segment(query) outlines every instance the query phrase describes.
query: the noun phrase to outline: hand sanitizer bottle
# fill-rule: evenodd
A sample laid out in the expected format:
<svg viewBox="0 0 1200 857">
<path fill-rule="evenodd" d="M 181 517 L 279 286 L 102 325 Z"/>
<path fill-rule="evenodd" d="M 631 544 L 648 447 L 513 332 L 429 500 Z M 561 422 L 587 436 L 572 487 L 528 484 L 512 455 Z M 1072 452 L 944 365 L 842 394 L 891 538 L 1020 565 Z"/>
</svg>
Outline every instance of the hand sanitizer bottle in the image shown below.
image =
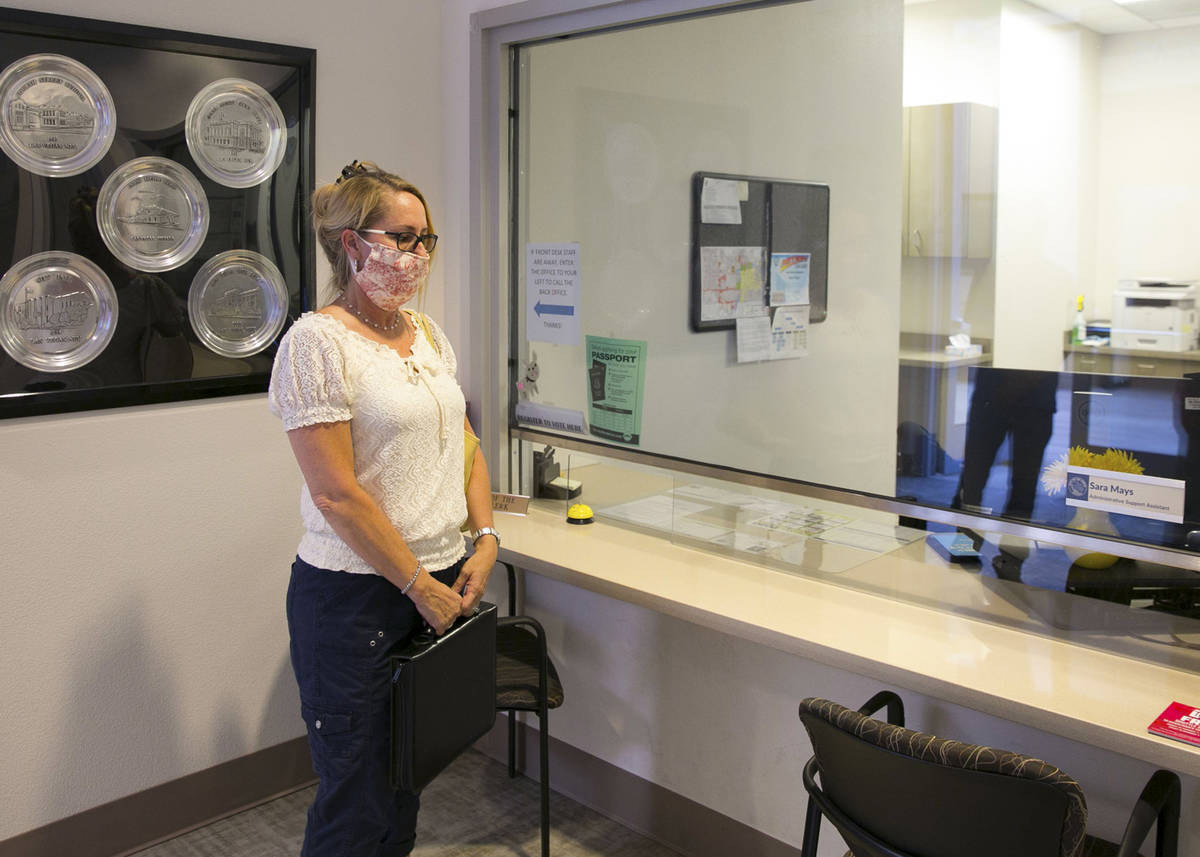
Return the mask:
<svg viewBox="0 0 1200 857">
<path fill-rule="evenodd" d="M 1087 325 L 1083 313 L 1084 296 L 1081 294 L 1077 296 L 1077 307 L 1071 339 L 1073 344 L 1081 344 L 1087 337 Z"/>
</svg>

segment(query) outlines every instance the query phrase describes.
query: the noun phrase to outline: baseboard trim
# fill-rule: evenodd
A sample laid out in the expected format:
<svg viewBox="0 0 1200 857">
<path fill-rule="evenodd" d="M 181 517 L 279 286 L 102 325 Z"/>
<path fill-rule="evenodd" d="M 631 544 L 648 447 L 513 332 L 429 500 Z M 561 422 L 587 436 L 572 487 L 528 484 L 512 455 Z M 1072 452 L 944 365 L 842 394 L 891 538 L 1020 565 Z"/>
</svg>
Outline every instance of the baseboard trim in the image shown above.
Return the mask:
<svg viewBox="0 0 1200 857">
<path fill-rule="evenodd" d="M 123 857 L 175 836 L 291 792 L 315 782 L 306 738 L 300 737 L 93 808 L 0 842 L 0 857 Z"/>
<path fill-rule="evenodd" d="M 550 735 L 550 783 L 552 789 L 630 828 L 690 857 L 727 857 L 732 854 L 752 854 L 758 857 L 800 857 L 799 849 L 710 808 L 640 777 L 557 739 Z M 531 724 L 518 723 L 517 766 L 533 779 L 538 779 L 538 732 Z M 482 752 L 507 764 L 507 717 L 500 715 L 494 728 L 474 746 Z"/>
<path fill-rule="evenodd" d="M 181 834 L 315 783 L 306 739 L 301 737 L 154 787 L 0 841 L 0 857 L 124 857 Z M 551 789 L 690 857 L 727 857 L 731 854 L 753 854 L 759 857 L 799 857 L 799 849 L 550 736 Z M 538 733 L 534 727 L 518 724 L 518 767 L 534 779 L 538 777 Z M 477 743 L 475 748 L 507 764 L 507 718 L 501 714 L 494 728 Z"/>
</svg>

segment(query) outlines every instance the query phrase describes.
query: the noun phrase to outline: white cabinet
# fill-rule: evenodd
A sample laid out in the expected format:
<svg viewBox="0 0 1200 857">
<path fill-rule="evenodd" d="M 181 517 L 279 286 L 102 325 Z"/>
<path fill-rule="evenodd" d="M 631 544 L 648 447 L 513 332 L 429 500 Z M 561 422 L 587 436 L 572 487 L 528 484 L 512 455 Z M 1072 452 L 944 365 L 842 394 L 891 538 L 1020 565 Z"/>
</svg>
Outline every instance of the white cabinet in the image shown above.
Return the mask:
<svg viewBox="0 0 1200 857">
<path fill-rule="evenodd" d="M 957 103 L 904 108 L 904 166 L 903 185 L 904 199 L 902 252 L 908 256 L 990 258 L 994 250 L 997 160 L 997 109 L 974 103 Z"/>
</svg>

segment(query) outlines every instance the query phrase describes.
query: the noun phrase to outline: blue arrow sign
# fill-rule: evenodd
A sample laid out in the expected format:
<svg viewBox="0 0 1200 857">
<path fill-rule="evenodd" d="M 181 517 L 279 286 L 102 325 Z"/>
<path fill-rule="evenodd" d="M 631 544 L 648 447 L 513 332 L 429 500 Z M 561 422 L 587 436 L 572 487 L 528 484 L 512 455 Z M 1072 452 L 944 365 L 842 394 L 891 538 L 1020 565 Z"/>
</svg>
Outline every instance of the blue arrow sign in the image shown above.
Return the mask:
<svg viewBox="0 0 1200 857">
<path fill-rule="evenodd" d="M 539 317 L 543 314 L 573 316 L 575 307 L 572 305 L 560 305 L 544 304 L 539 301 L 535 305 L 535 312 Z"/>
</svg>

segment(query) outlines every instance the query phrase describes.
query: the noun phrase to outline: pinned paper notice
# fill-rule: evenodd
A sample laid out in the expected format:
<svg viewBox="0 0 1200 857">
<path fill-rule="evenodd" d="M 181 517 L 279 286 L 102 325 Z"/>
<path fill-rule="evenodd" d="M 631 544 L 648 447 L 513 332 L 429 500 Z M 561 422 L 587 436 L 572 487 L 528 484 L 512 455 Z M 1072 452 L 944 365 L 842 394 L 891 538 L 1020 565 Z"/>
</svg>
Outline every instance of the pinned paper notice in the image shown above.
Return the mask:
<svg viewBox="0 0 1200 857">
<path fill-rule="evenodd" d="M 804 357 L 808 355 L 807 341 L 810 318 L 810 306 L 806 305 L 777 307 L 770 330 L 770 359 L 774 360 Z"/>
<path fill-rule="evenodd" d="M 530 243 L 526 245 L 527 300 L 526 327 L 528 340 L 554 343 L 562 345 L 578 345 L 580 338 L 580 292 L 579 243 L 541 244 Z"/>
<path fill-rule="evenodd" d="M 770 304 L 774 306 L 794 304 L 809 304 L 809 276 L 811 264 L 811 253 L 786 253 L 772 252 L 770 256 Z"/>
<path fill-rule="evenodd" d="M 738 363 L 753 362 L 771 359 L 771 318 L 767 315 L 757 315 L 755 316 L 741 316 L 736 319 L 737 355 Z"/>
<path fill-rule="evenodd" d="M 703 180 L 701 194 L 701 222 L 707 224 L 717 224 L 740 225 L 742 221 L 739 197 L 739 184 L 746 183 L 730 180 L 707 178 Z"/>
</svg>

